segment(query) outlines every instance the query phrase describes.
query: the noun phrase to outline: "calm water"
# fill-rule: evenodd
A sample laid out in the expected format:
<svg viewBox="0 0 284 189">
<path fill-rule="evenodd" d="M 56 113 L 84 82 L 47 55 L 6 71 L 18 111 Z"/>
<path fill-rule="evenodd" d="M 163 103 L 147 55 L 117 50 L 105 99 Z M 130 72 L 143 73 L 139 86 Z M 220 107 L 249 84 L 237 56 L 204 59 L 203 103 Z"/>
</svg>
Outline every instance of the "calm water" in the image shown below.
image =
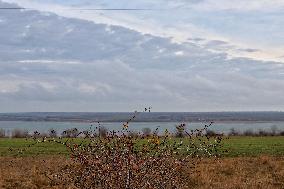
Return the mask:
<svg viewBox="0 0 284 189">
<path fill-rule="evenodd" d="M 13 121 L 0 121 L 0 128 L 4 129 L 7 133 L 9 135 L 13 129 L 25 129 L 31 132 L 35 131 L 44 132 L 48 132 L 49 129 L 55 129 L 58 133 L 62 133 L 65 130 L 71 128 L 77 128 L 81 131 L 90 129 L 91 124 L 87 123 L 65 122 L 35 122 Z M 271 128 L 276 126 L 279 130 L 284 130 L 284 122 L 232 122 L 226 123 L 223 122 L 219 123 L 214 123 L 210 129 L 219 132 L 224 133 L 228 133 L 232 127 L 238 131 L 242 132 L 249 129 L 255 131 L 261 130 L 265 130 L 269 131 Z M 175 125 L 180 124 L 176 122 L 137 122 L 135 123 L 131 123 L 129 129 L 135 131 L 140 131 L 144 128 L 150 128 L 154 130 L 159 127 L 159 132 L 163 132 L 166 128 L 170 131 L 175 131 Z M 102 123 L 102 125 L 110 130 L 120 130 L 122 127 L 122 123 Z M 187 130 L 201 128 L 207 123 L 187 123 Z M 98 125 L 94 125 L 93 128 L 96 126 Z"/>
</svg>

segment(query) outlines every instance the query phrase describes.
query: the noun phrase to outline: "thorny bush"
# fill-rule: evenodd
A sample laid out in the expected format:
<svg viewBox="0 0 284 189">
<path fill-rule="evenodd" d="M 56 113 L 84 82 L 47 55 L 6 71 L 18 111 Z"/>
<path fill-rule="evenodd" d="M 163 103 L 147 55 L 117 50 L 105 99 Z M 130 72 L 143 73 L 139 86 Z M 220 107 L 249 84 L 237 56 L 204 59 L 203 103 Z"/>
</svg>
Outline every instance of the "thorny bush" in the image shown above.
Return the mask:
<svg viewBox="0 0 284 189">
<path fill-rule="evenodd" d="M 152 188 L 187 188 L 189 179 L 186 173 L 194 164 L 195 160 L 204 157 L 218 156 L 222 139 L 221 135 L 213 136 L 206 135 L 206 130 L 212 123 L 199 130 L 195 130 L 187 131 L 184 123 L 180 125 L 176 126 L 180 133 L 185 133 L 184 138 L 178 138 L 166 130 L 162 135 L 158 135 L 158 129 L 151 135 L 138 134 L 134 135 L 129 134 L 129 123 L 138 115 L 136 111 L 132 118 L 123 124 L 121 131 L 116 131 L 108 132 L 103 135 L 98 134 L 102 128 L 100 124 L 94 129 L 84 133 L 85 137 L 80 144 L 74 140 L 71 139 L 64 142 L 58 139 L 51 139 L 37 140 L 40 142 L 55 142 L 63 144 L 70 150 L 70 155 L 72 160 L 70 165 L 63 168 L 60 172 L 56 173 L 49 171 L 46 175 L 51 181 L 52 185 L 62 184 L 68 187 L 82 188 L 86 189 L 99 188 L 107 189 L 108 188 L 128 189 L 143 188 L 147 189 Z"/>
</svg>

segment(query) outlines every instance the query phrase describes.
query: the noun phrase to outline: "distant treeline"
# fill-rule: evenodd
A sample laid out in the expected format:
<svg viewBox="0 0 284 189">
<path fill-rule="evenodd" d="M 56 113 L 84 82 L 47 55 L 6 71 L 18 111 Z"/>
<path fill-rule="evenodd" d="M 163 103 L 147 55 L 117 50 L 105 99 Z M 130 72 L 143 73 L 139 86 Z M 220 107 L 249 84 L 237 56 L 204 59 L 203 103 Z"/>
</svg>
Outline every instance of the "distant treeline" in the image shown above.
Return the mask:
<svg viewBox="0 0 284 189">
<path fill-rule="evenodd" d="M 197 122 L 220 121 L 284 121 L 284 112 L 201 112 L 180 112 L 176 113 L 164 112 L 152 112 L 150 113 L 140 113 L 138 117 L 133 121 L 138 122 Z M 109 113 L 77 113 L 51 112 L 53 113 L 45 112 L 40 113 L 4 113 L 0 114 L 0 121 L 53 121 L 86 122 L 92 121 L 109 122 L 122 122 L 130 117 L 134 113 L 123 113 L 119 112 Z"/>
<path fill-rule="evenodd" d="M 90 131 L 86 130 L 84 131 L 80 131 L 76 128 L 72 128 L 66 130 L 59 134 L 55 129 L 51 129 L 47 132 L 41 133 L 36 131 L 31 133 L 25 129 L 15 129 L 8 133 L 3 129 L 0 129 L 0 138 L 42 138 L 46 137 L 47 138 L 55 138 L 59 137 L 66 138 L 76 138 L 80 137 L 82 138 L 90 136 Z M 206 130 L 204 134 L 210 136 L 226 135 L 231 136 L 284 136 L 284 130 L 279 129 L 275 126 L 271 126 L 270 130 L 262 130 L 254 131 L 250 129 L 246 130 L 242 132 L 236 130 L 236 129 L 232 128 L 229 133 L 225 134 L 219 133 L 209 129 Z M 128 131 L 126 135 L 133 136 L 149 136 L 155 134 L 157 134 L 158 130 L 152 130 L 149 128 L 142 128 L 141 132 L 133 131 Z M 173 133 L 167 133 L 175 137 L 181 138 L 186 136 L 186 131 L 185 127 L 178 125 Z M 105 137 L 110 132 L 107 128 L 102 126 L 97 131 L 97 136 L 101 136 Z M 164 135 L 165 133 L 159 134 Z"/>
<path fill-rule="evenodd" d="M 275 126 L 273 126 L 269 129 L 271 130 L 266 130 L 260 129 L 257 131 L 253 131 L 252 129 L 248 129 L 242 132 L 235 130 L 237 129 L 232 128 L 228 134 L 230 136 L 284 136 L 284 130 L 279 129 Z"/>
</svg>

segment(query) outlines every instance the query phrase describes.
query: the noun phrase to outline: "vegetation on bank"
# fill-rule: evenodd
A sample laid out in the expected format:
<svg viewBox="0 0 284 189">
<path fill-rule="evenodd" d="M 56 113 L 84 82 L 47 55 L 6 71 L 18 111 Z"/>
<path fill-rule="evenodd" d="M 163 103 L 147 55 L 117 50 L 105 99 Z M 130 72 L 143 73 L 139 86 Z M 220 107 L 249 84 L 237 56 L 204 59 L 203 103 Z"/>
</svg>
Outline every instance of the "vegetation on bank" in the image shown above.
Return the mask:
<svg viewBox="0 0 284 189">
<path fill-rule="evenodd" d="M 55 129 L 51 129 L 47 132 L 40 133 L 36 131 L 34 132 L 29 132 L 28 130 L 24 129 L 13 129 L 10 133 L 5 130 L 0 128 L 0 138 L 31 138 L 29 137 L 36 138 L 44 138 L 42 137 L 51 138 L 61 137 L 64 138 L 83 138 L 90 132 L 87 130 L 80 131 L 78 128 L 71 128 L 66 130 L 61 133 L 60 133 Z M 243 131 L 239 131 L 235 128 L 231 128 L 229 132 L 225 135 L 230 136 L 252 136 L 256 137 L 273 136 L 284 136 L 284 130 L 275 126 L 273 126 L 269 129 L 260 129 L 256 131 L 249 129 Z M 140 133 L 136 131 L 129 131 L 128 134 L 133 136 L 136 135 L 142 134 L 145 136 L 149 136 L 153 134 L 157 134 L 157 130 L 152 131 L 150 128 L 143 128 Z M 181 137 L 185 136 L 185 133 L 176 126 L 175 134 L 174 132 L 172 136 Z M 206 134 L 211 136 L 215 136 L 220 134 L 209 128 L 206 129 Z M 100 126 L 100 130 L 98 134 L 101 135 L 106 135 L 106 134 L 109 130 L 105 127 L 104 126 Z"/>
</svg>

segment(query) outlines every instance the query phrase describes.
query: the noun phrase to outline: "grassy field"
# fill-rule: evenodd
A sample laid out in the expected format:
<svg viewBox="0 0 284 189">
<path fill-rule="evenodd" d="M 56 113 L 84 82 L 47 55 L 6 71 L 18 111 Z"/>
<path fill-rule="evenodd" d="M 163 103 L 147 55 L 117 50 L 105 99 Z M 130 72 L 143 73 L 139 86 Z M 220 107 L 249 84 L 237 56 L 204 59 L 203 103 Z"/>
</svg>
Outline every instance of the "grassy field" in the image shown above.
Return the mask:
<svg viewBox="0 0 284 189">
<path fill-rule="evenodd" d="M 225 138 L 223 141 L 223 149 L 229 151 L 223 153 L 224 156 L 235 157 L 248 156 L 253 157 L 251 156 L 267 155 L 280 156 L 284 156 L 284 137 L 247 137 L 241 136 L 243 137 L 235 137 Z M 31 140 L 21 139 L 5 139 L 0 139 L 0 156 L 20 156 L 43 155 L 53 155 L 68 154 L 68 152 L 64 146 L 59 144 L 53 143 L 40 143 L 30 147 L 27 147 L 35 142 Z M 78 142 L 82 139 L 76 139 Z"/>
<path fill-rule="evenodd" d="M 224 155 L 233 157 L 240 156 L 253 156 L 266 155 L 283 156 L 284 154 L 284 138 L 283 136 L 277 137 L 248 137 L 243 136 L 239 137 L 231 137 L 227 139 L 224 139 L 223 145 L 225 149 L 229 151 Z"/>
</svg>

